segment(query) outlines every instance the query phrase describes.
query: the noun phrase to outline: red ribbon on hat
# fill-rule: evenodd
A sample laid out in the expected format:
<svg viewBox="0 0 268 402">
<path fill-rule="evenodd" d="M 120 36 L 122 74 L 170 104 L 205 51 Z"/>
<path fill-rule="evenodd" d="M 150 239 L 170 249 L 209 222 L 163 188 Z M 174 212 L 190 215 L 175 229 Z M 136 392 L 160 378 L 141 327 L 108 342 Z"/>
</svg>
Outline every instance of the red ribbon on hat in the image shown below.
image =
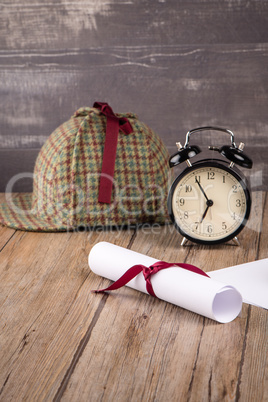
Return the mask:
<svg viewBox="0 0 268 402">
<path fill-rule="evenodd" d="M 111 203 L 111 199 L 114 173 L 119 129 L 123 131 L 127 135 L 133 132 L 132 126 L 126 117 L 117 117 L 114 113 L 111 107 L 106 103 L 99 102 L 95 102 L 93 107 L 99 109 L 101 113 L 107 117 L 106 133 L 103 156 L 101 176 L 100 180 L 98 201 L 101 203 Z"/>
<path fill-rule="evenodd" d="M 168 263 L 163 261 L 159 261 L 148 267 L 141 264 L 135 265 L 130 268 L 116 281 L 110 286 L 104 289 L 96 290 L 91 291 L 97 293 L 118 289 L 127 284 L 131 280 L 137 276 L 141 272 L 143 272 L 143 275 L 146 282 L 146 288 L 148 293 L 153 296 L 157 297 L 154 292 L 151 282 L 151 276 L 163 269 L 176 266 L 210 278 L 206 273 L 197 267 L 190 264 L 180 263 Z"/>
</svg>

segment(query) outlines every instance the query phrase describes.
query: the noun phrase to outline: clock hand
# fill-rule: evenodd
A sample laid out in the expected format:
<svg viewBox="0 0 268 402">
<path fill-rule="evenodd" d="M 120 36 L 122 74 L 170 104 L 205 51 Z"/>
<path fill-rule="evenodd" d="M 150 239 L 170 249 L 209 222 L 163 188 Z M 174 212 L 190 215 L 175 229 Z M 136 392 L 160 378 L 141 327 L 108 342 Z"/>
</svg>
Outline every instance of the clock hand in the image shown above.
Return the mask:
<svg viewBox="0 0 268 402">
<path fill-rule="evenodd" d="M 200 223 L 202 223 L 204 219 L 207 214 L 209 208 L 213 205 L 213 201 L 211 200 L 207 200 L 207 206 L 202 216 Z"/>
<path fill-rule="evenodd" d="M 203 188 L 198 180 L 196 181 L 201 191 L 205 197 L 208 203 L 209 200 Z"/>
<path fill-rule="evenodd" d="M 200 223 L 202 223 L 208 211 L 209 207 L 210 206 L 207 206 L 202 216 Z"/>
</svg>

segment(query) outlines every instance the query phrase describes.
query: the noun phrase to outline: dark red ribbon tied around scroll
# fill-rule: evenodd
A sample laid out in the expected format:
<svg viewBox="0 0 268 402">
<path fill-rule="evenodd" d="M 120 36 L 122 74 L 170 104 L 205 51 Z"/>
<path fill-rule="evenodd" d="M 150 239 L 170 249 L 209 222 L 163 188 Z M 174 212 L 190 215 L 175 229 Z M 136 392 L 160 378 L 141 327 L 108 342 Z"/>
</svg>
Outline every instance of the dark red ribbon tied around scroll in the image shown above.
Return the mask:
<svg viewBox="0 0 268 402">
<path fill-rule="evenodd" d="M 117 117 L 114 113 L 111 107 L 106 103 L 99 102 L 95 102 L 93 107 L 99 109 L 101 113 L 107 117 L 106 129 L 106 133 L 103 156 L 101 176 L 100 180 L 98 201 L 101 203 L 111 203 L 112 190 L 113 186 L 113 181 L 116 157 L 116 153 L 118 140 L 119 129 L 123 131 L 127 135 L 133 132 L 132 126 L 126 117 Z"/>
<path fill-rule="evenodd" d="M 148 267 L 141 264 L 135 265 L 130 268 L 116 281 L 110 286 L 104 289 L 97 290 L 93 290 L 93 292 L 98 293 L 118 289 L 127 284 L 131 280 L 137 276 L 141 272 L 143 272 L 144 278 L 146 282 L 146 288 L 148 293 L 153 296 L 157 297 L 154 292 L 151 282 L 151 276 L 155 274 L 160 270 L 176 266 L 210 278 L 206 273 L 197 267 L 190 264 L 182 263 L 169 263 L 162 261 L 157 261 L 157 262 Z"/>
</svg>

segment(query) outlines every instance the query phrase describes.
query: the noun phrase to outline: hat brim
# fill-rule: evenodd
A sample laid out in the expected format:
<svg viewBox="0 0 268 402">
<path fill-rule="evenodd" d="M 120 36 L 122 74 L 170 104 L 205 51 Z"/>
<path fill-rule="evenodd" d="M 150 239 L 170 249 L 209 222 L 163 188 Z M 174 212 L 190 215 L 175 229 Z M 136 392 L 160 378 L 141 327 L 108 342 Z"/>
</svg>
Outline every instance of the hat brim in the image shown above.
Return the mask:
<svg viewBox="0 0 268 402">
<path fill-rule="evenodd" d="M 15 229 L 42 232 L 65 231 L 68 229 L 67 226 L 62 224 L 62 222 L 55 222 L 55 218 L 49 218 L 45 220 L 36 215 L 32 210 L 32 193 L 22 193 L 24 194 L 9 195 L 11 194 L 6 195 L 7 202 L 0 204 L 0 224 Z"/>
<path fill-rule="evenodd" d="M 69 225 L 65 222 L 56 214 L 54 214 L 45 219 L 40 218 L 32 208 L 32 193 L 20 193 L 18 194 L 6 194 L 6 202 L 0 203 L 0 225 L 2 225 L 17 230 L 21 230 L 37 232 L 60 232 L 71 231 L 82 228 L 83 229 L 92 227 L 92 226 L 83 224 L 75 226 Z M 166 216 L 162 219 L 154 220 L 152 223 L 164 224 L 170 223 Z M 115 228 L 129 226 L 129 223 L 125 224 L 119 224 L 114 223 Z M 93 227 L 104 227 L 100 224 Z M 114 225 L 110 224 L 106 227 L 111 227 Z M 149 224 L 146 221 L 141 223 Z"/>
</svg>

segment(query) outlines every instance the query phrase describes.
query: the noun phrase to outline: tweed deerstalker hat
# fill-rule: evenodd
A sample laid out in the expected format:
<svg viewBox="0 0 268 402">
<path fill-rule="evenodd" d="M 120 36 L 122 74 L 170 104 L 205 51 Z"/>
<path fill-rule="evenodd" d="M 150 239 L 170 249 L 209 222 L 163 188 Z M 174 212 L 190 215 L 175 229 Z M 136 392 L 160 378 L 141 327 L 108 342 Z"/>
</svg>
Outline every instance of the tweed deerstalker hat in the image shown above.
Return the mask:
<svg viewBox="0 0 268 402">
<path fill-rule="evenodd" d="M 79 108 L 71 118 L 56 129 L 49 137 L 39 152 L 35 165 L 33 177 L 33 194 L 14 194 L 6 193 L 7 202 L 0 204 L 0 223 L 13 228 L 32 231 L 63 231 L 75 229 L 79 227 L 117 226 L 151 222 L 165 223 L 168 218 L 166 203 L 168 187 L 169 155 L 161 139 L 145 124 L 139 120 L 134 113 L 115 114 L 107 103 L 95 102 L 93 108 L 87 107 Z"/>
</svg>

